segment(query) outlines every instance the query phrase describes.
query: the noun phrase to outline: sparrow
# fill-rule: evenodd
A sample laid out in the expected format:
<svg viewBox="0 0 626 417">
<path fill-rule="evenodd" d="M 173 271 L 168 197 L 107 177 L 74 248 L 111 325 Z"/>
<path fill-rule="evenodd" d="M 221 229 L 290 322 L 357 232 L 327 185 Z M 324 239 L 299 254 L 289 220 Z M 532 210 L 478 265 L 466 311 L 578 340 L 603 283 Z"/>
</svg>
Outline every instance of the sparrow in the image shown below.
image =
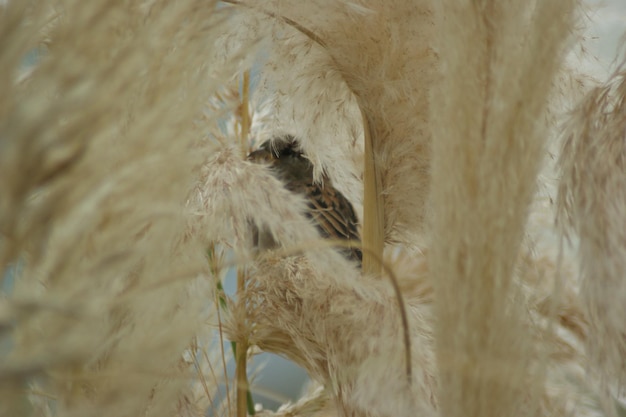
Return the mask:
<svg viewBox="0 0 626 417">
<path fill-rule="evenodd" d="M 281 138 L 275 138 L 262 144 L 259 149 L 252 152 L 248 155 L 248 160 L 259 163 L 267 163 L 277 178 L 283 182 L 287 190 L 301 195 L 306 198 L 308 209 L 306 216 L 313 220 L 322 237 L 330 239 L 360 241 L 357 218 L 351 203 L 342 193 L 335 189 L 327 176 L 323 175 L 321 184 L 313 180 L 313 166 L 309 159 L 299 149 L 298 142 L 293 136 L 288 135 Z M 356 247 L 340 248 L 341 253 L 347 258 L 356 262 L 360 265 L 362 260 L 362 251 Z M 265 239 L 257 235 L 256 240 Z"/>
</svg>

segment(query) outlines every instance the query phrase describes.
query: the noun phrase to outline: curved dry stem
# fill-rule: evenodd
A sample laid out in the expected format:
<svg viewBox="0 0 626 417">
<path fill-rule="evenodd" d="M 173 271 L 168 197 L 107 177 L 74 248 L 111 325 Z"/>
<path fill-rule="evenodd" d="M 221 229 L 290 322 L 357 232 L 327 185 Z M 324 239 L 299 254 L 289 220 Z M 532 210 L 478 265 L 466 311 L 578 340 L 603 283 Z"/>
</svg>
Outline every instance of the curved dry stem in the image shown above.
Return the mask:
<svg viewBox="0 0 626 417">
<path fill-rule="evenodd" d="M 382 194 L 382 178 L 380 170 L 377 165 L 374 151 L 375 145 L 367 115 L 364 111 L 362 106 L 359 104 L 361 110 L 363 122 L 365 147 L 364 148 L 364 192 L 362 242 L 362 246 L 368 249 L 363 254 L 363 268 L 364 272 L 376 275 L 381 274 L 381 260 L 383 255 L 384 243 L 384 204 Z"/>
<path fill-rule="evenodd" d="M 246 338 L 237 342 L 233 342 L 233 347 L 236 359 L 236 382 L 237 386 L 236 393 L 236 409 L 237 417 L 246 417 L 246 414 L 254 415 L 254 407 L 251 400 L 251 394 L 249 390 L 249 385 L 247 377 L 247 362 L 248 340 Z M 251 121 L 249 110 L 249 71 L 245 71 L 242 78 L 242 89 L 240 107 L 240 141 L 243 153 L 246 154 Z M 248 278 L 248 273 L 246 269 L 242 268 L 238 268 L 237 273 L 237 294 L 244 298 L 245 290 L 245 284 Z"/>
</svg>

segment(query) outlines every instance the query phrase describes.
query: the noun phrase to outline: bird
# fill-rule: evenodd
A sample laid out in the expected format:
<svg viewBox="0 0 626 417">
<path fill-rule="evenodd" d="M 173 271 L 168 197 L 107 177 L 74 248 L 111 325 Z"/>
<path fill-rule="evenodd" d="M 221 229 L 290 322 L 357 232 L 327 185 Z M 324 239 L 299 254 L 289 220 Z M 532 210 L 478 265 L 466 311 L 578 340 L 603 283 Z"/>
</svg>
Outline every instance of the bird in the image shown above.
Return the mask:
<svg viewBox="0 0 626 417">
<path fill-rule="evenodd" d="M 331 180 L 323 173 L 322 182 L 314 182 L 313 165 L 300 149 L 298 140 L 292 135 L 274 138 L 263 143 L 259 148 L 248 155 L 247 159 L 252 162 L 268 164 L 271 170 L 278 179 L 283 182 L 287 190 L 305 197 L 308 209 L 306 213 L 307 218 L 312 219 L 322 237 L 330 239 L 355 241 L 360 243 L 360 236 L 358 228 L 358 220 L 351 202 L 339 191 L 333 187 Z M 360 267 L 362 260 L 362 252 L 357 246 L 341 247 L 340 252 L 348 259 L 356 262 Z M 256 236 L 257 241 L 263 237 Z"/>
</svg>

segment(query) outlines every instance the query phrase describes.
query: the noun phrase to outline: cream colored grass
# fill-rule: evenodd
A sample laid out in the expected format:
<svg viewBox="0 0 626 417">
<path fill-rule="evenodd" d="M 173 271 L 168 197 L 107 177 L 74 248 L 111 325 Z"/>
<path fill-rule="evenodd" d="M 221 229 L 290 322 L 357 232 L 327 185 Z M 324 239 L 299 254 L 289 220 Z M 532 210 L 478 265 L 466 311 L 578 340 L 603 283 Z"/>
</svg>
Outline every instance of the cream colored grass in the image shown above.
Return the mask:
<svg viewBox="0 0 626 417">
<path fill-rule="evenodd" d="M 426 320 L 422 316 L 419 306 L 409 306 L 409 322 L 411 326 L 413 367 L 414 373 L 411 382 L 407 384 L 405 370 L 403 331 L 394 294 L 387 286 L 371 281 L 367 284 L 358 285 L 352 282 L 348 273 L 344 273 L 342 281 L 311 269 L 311 263 L 304 258 L 282 259 L 267 257 L 254 272 L 256 281 L 248 297 L 257 326 L 252 338 L 263 349 L 286 355 L 307 369 L 314 378 L 325 382 L 340 414 L 349 415 L 434 415 L 435 379 L 432 354 L 432 345 Z"/>
<path fill-rule="evenodd" d="M 560 162 L 563 177 L 559 187 L 559 206 L 564 223 L 571 227 L 575 233 L 572 237 L 578 240 L 578 260 L 579 272 L 582 279 L 582 294 L 591 328 L 587 348 L 597 368 L 618 391 L 623 391 L 623 382 L 626 375 L 626 329 L 623 318 L 624 307 L 626 300 L 626 227 L 624 213 L 626 206 L 626 122 L 625 118 L 626 72 L 622 69 L 613 75 L 607 83 L 592 90 L 581 102 L 573 112 L 564 132 L 565 139 Z"/>
<path fill-rule="evenodd" d="M 381 183 L 383 230 L 382 238 L 386 240 L 400 240 L 412 246 L 423 228 L 428 180 L 427 174 L 429 155 L 428 113 L 429 89 L 433 82 L 434 56 L 431 43 L 433 25 L 430 1 L 407 1 L 311 2 L 269 1 L 257 3 L 266 9 L 294 20 L 314 33 L 322 41 L 323 46 L 284 23 L 279 26 L 274 39 L 275 45 L 267 67 L 267 82 L 277 96 L 276 112 L 280 121 L 289 120 L 303 140 L 304 148 L 318 167 L 327 170 L 338 186 L 351 185 L 346 153 L 355 139 L 360 139 L 363 131 L 363 119 L 367 119 L 371 136 L 373 153 Z M 362 160 L 352 172 L 359 174 L 363 164 Z"/>
<path fill-rule="evenodd" d="M 535 348 L 531 342 L 523 299 L 512 278 L 543 153 L 546 134 L 541 122 L 547 103 L 552 82 L 562 62 L 566 43 L 571 33 L 575 1 L 547 1 L 538 2 L 510 1 L 449 2 L 440 4 L 437 10 L 439 34 L 437 45 L 442 71 L 432 102 L 433 159 L 431 188 L 433 221 L 430 261 L 431 273 L 435 276 L 436 348 L 440 377 L 441 414 L 448 416 L 536 415 L 544 384 L 545 373 L 530 362 Z"/>
<path fill-rule="evenodd" d="M 201 1 L 158 2 L 70 1 L 44 3 L 12 1 L 0 8 L 0 90 L 0 271 L 17 266 L 14 289 L 2 299 L 3 346 L 0 358 L 0 415 L 123 416 L 193 414 L 182 402 L 191 387 L 192 368 L 182 362 L 182 354 L 196 334 L 203 332 L 212 287 L 201 278 L 208 270 L 202 247 L 193 239 L 183 239 L 188 220 L 183 207 L 195 180 L 193 169 L 201 160 L 191 146 L 203 137 L 203 129 L 195 125 L 204 105 L 230 71 L 227 60 L 215 61 L 215 39 L 225 31 L 225 15 L 216 11 L 216 2 Z M 20 83 L 24 55 L 45 43 L 38 63 Z"/>
<path fill-rule="evenodd" d="M 321 387 L 276 414 L 293 416 L 583 416 L 612 411 L 582 345 L 600 346 L 621 371 L 620 325 L 603 319 L 617 317 L 618 303 L 598 309 L 605 296 L 619 301 L 621 291 L 599 293 L 604 278 L 616 279 L 620 259 L 607 256 L 619 247 L 619 188 L 597 178 L 619 181 L 619 160 L 614 165 L 590 161 L 591 178 L 579 176 L 590 150 L 577 138 L 604 138 L 617 147 L 621 82 L 614 82 L 615 102 L 602 89 L 575 114 L 569 145 L 564 149 L 564 205 L 580 237 L 583 272 L 594 270 L 586 290 L 593 315 L 585 315 L 572 271 L 559 263 L 558 247 L 549 241 L 527 219 L 537 202 L 537 182 L 562 103 L 559 77 L 568 71 L 563 57 L 575 31 L 575 1 L 12 1 L 0 7 L 0 269 L 17 268 L 15 286 L 0 301 L 0 415 L 34 416 L 242 415 L 245 357 L 240 356 L 238 382 L 224 379 L 229 352 L 207 349 L 226 340 L 280 354 L 303 366 Z M 302 198 L 287 192 L 267 168 L 244 160 L 249 143 L 256 144 L 275 133 L 295 133 L 320 178 L 323 171 L 354 202 L 361 219 L 381 234 L 364 242 L 397 276 L 408 315 L 408 330 L 392 284 L 369 270 L 364 273 L 320 239 Z M 236 298 L 215 291 L 228 268 L 238 268 L 240 281 Z M 278 249 L 260 252 L 253 247 L 252 229 L 263 229 L 274 236 Z M 41 45 L 44 54 L 29 72 L 22 67 L 23 55 Z M 249 98 L 239 82 L 248 73 L 258 87 Z M 408 333 L 412 367 L 407 381 L 405 337 Z M 225 400 L 216 398 L 217 384 L 227 385 Z M 534 253 L 541 245 L 556 247 L 554 253 Z M 370 157 L 372 177 L 364 174 L 364 159 Z M 362 191 L 378 181 L 382 192 Z M 247 119 L 246 107 L 262 106 Z"/>
<path fill-rule="evenodd" d="M 411 331 L 412 360 L 421 362 L 413 368 L 413 378 L 409 384 L 406 378 L 405 333 L 397 298 L 389 282 L 363 281 L 355 267 L 332 248 L 318 245 L 319 237 L 313 225 L 303 216 L 304 202 L 284 189 L 265 167 L 241 160 L 234 148 L 226 148 L 207 161 L 197 201 L 205 214 L 196 227 L 215 237 L 220 244 L 231 246 L 239 256 L 238 264 L 249 262 L 252 255 L 249 236 L 251 224 L 272 234 L 282 248 L 280 252 L 260 254 L 261 258 L 251 265 L 246 294 L 230 305 L 226 331 L 231 340 L 248 342 L 264 350 L 287 356 L 305 368 L 317 379 L 327 384 L 328 393 L 345 413 L 368 412 L 383 415 L 408 415 L 418 408 L 429 414 L 433 412 L 433 363 L 427 324 L 418 309 L 409 306 L 409 324 L 414 327 Z M 218 213 L 229 213 L 226 222 L 210 222 Z M 305 255 L 284 256 L 295 251 L 305 251 Z M 383 384 L 386 392 L 379 392 Z M 382 397 L 391 401 L 378 401 Z M 225 190 L 217 194 L 213 190 Z"/>
</svg>

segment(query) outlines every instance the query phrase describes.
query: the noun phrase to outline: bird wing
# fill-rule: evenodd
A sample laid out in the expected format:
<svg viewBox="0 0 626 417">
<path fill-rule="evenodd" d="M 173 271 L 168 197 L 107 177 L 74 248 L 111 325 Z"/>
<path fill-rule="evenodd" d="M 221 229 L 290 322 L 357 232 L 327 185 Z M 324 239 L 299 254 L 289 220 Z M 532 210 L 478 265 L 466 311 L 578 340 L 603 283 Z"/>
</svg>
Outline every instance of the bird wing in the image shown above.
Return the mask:
<svg viewBox="0 0 626 417">
<path fill-rule="evenodd" d="M 360 241 L 360 238 L 357 226 L 358 223 L 356 215 L 350 202 L 342 193 L 330 186 L 323 187 L 321 184 L 312 183 L 307 185 L 306 190 L 310 210 L 310 215 L 317 224 L 324 237 L 335 239 Z M 357 248 L 347 248 L 342 251 L 354 259 L 360 261 L 362 260 L 362 252 Z"/>
</svg>

